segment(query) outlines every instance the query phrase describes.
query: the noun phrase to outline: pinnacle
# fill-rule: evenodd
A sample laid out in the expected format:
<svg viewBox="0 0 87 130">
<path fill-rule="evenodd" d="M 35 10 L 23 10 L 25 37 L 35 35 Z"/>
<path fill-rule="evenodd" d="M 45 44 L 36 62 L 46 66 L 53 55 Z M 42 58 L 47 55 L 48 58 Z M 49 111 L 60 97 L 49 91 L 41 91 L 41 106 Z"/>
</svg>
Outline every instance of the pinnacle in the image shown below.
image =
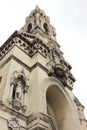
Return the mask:
<svg viewBox="0 0 87 130">
<path fill-rule="evenodd" d="M 39 11 L 38 10 L 40 9 L 38 5 L 37 4 L 35 10 Z"/>
</svg>

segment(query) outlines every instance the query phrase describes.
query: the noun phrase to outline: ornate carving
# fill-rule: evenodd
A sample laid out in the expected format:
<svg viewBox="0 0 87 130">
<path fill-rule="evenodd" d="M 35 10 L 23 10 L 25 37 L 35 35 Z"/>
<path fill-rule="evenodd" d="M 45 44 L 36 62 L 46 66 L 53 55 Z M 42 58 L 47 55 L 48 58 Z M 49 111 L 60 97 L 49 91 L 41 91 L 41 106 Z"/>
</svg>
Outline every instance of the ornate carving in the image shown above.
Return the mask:
<svg viewBox="0 0 87 130">
<path fill-rule="evenodd" d="M 22 112 L 25 113 L 27 109 L 27 107 L 28 106 L 24 105 L 22 107 Z"/>
<path fill-rule="evenodd" d="M 16 117 L 11 117 L 11 118 L 8 122 L 8 128 L 11 128 L 13 130 L 20 130 L 20 127 L 19 122 Z"/>
<path fill-rule="evenodd" d="M 21 101 L 17 99 L 13 99 L 12 102 L 13 109 L 14 107 L 16 110 L 20 110 L 21 106 L 22 106 Z"/>
<path fill-rule="evenodd" d="M 7 45 L 3 47 L 3 46 L 1 47 L 0 56 L 0 60 L 4 55 L 5 57 L 5 54 L 9 51 L 10 51 L 11 48 L 15 45 L 19 47 L 24 51 L 26 51 L 24 52 L 30 56 L 34 56 L 33 55 L 37 53 L 35 52 L 38 52 L 44 56 L 46 57 L 46 56 L 50 57 L 49 56 L 51 52 L 50 48 L 51 46 L 51 50 L 52 48 L 53 50 L 52 45 L 55 49 L 54 45 L 55 46 L 53 42 L 53 41 L 48 40 L 50 41 L 46 41 L 51 43 L 47 44 L 49 43 L 45 43 L 39 38 L 38 38 L 35 36 L 31 34 L 29 34 L 26 32 L 16 32 L 16 35 L 14 36 L 17 36 L 12 38 L 11 36 L 11 40 L 8 42 L 7 40 L 6 44 Z M 55 55 L 55 53 L 54 53 L 52 49 L 52 56 L 53 55 Z"/>
<path fill-rule="evenodd" d="M 67 85 L 67 77 L 66 72 L 64 68 L 65 67 L 63 67 L 60 65 L 56 64 L 54 68 L 54 71 L 55 75 L 59 78 L 57 79 L 61 79 L 60 80 L 63 84 L 64 86 Z"/>
<path fill-rule="evenodd" d="M 23 87 L 24 92 L 27 92 L 29 87 L 29 81 L 30 83 L 28 76 L 26 76 L 23 69 L 20 71 L 14 71 L 13 75 L 12 73 L 11 84 L 17 85 L 16 86 L 17 90 L 15 90 L 19 92 L 17 93 L 21 93 L 21 87 Z"/>
<path fill-rule="evenodd" d="M 63 63 L 63 65 L 61 64 L 56 64 L 56 62 L 53 66 L 52 65 L 50 70 L 48 70 L 48 74 L 49 76 L 53 76 L 59 79 L 64 86 L 65 87 L 66 86 L 70 88 L 72 91 L 73 83 L 74 81 L 75 83 L 75 80 L 72 74 L 71 74 L 69 69 L 67 67 L 66 69 L 66 65 L 65 67 Z"/>
</svg>

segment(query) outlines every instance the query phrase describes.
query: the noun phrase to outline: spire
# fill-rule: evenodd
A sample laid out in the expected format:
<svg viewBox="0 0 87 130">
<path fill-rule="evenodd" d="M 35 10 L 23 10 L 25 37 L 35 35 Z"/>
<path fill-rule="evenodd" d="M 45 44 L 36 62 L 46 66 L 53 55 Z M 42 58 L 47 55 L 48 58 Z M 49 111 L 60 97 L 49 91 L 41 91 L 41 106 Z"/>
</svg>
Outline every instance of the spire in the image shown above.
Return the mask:
<svg viewBox="0 0 87 130">
<path fill-rule="evenodd" d="M 39 6 L 37 4 L 35 10 L 38 11 L 40 10 Z"/>
<path fill-rule="evenodd" d="M 30 14 L 26 19 L 25 24 L 22 28 L 21 31 L 22 31 L 32 34 L 36 34 L 34 35 L 39 34 L 44 35 L 51 38 L 52 39 L 56 40 L 55 36 L 56 38 L 56 34 L 55 29 L 50 23 L 50 20 L 48 16 L 47 16 L 43 10 L 41 10 L 37 5 L 36 7 L 33 11 L 32 10 Z"/>
</svg>

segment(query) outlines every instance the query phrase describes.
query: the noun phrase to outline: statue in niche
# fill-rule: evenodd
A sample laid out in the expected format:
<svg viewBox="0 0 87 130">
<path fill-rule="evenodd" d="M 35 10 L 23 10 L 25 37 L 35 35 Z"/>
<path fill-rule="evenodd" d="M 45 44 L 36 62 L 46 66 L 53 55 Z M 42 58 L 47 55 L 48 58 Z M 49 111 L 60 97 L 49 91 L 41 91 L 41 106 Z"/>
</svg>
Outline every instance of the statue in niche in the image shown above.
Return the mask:
<svg viewBox="0 0 87 130">
<path fill-rule="evenodd" d="M 55 50 L 56 52 L 55 48 L 51 48 L 53 49 L 50 49 L 50 59 L 53 60 L 51 59 L 55 60 L 56 58 Z"/>
<path fill-rule="evenodd" d="M 23 89 L 24 86 L 23 85 L 21 77 L 20 80 L 18 77 L 15 81 L 15 83 L 13 87 L 12 100 L 12 104 L 13 108 L 17 109 L 18 111 L 20 109 L 23 104 L 22 100 L 24 96 Z"/>
<path fill-rule="evenodd" d="M 25 104 L 26 100 L 26 93 L 28 92 L 29 84 L 29 79 L 25 74 L 22 68 L 22 71 L 15 71 L 12 76 L 11 84 L 12 90 L 12 104 L 13 108 L 18 109 L 16 110 L 20 110 L 24 105 L 25 107 L 26 102 Z"/>
<path fill-rule="evenodd" d="M 13 93 L 12 97 L 13 99 L 17 99 L 21 100 L 22 94 L 24 88 L 22 87 L 26 87 L 25 86 L 23 82 L 23 79 L 21 78 L 17 78 L 15 81 L 15 82 L 13 86 Z"/>
</svg>

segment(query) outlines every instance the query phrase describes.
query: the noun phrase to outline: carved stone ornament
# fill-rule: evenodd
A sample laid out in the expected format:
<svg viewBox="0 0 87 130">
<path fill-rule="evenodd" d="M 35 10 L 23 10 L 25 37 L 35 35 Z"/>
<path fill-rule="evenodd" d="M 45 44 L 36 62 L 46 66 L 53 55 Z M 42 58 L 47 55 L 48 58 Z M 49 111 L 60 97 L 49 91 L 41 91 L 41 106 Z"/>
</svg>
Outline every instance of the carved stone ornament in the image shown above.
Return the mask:
<svg viewBox="0 0 87 130">
<path fill-rule="evenodd" d="M 13 109 L 14 107 L 16 110 L 20 110 L 21 106 L 21 104 L 20 100 L 14 99 L 12 102 Z"/>
<path fill-rule="evenodd" d="M 20 126 L 18 121 L 16 117 L 11 117 L 11 118 L 8 122 L 8 128 L 11 128 L 13 130 L 20 130 Z"/>
<path fill-rule="evenodd" d="M 62 78 L 62 77 L 66 76 L 66 74 L 64 69 L 61 65 L 57 65 L 57 63 L 54 68 L 54 71 L 56 75 Z"/>
<path fill-rule="evenodd" d="M 65 87 L 67 84 L 67 76 L 65 68 L 60 64 L 55 64 L 55 66 L 53 66 L 51 70 L 50 69 L 50 73 L 48 70 L 48 75 L 51 76 L 53 76 L 59 79 L 63 84 Z"/>
<path fill-rule="evenodd" d="M 67 77 L 66 72 L 62 66 L 57 65 L 54 67 L 54 71 L 56 75 L 58 78 L 59 80 L 60 78 L 60 80 L 63 84 L 64 86 L 67 85 Z"/>
</svg>

